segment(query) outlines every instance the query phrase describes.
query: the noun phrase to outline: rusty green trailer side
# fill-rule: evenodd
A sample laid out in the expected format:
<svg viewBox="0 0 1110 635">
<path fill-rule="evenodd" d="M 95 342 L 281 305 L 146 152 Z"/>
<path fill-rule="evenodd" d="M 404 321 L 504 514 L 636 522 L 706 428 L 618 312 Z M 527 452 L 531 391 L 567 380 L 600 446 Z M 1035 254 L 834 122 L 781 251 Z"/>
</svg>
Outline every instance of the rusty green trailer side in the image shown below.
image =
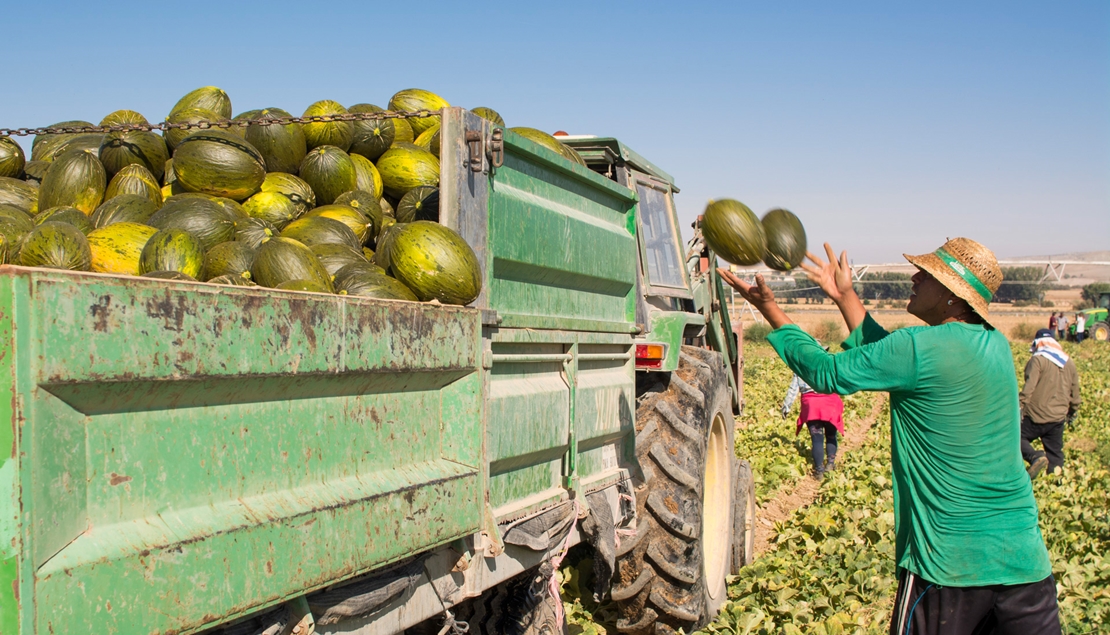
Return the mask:
<svg viewBox="0 0 1110 635">
<path fill-rule="evenodd" d="M 371 570 L 394 559 L 477 531 L 481 497 L 481 335 L 478 310 L 415 304 L 5 267 L 0 268 L 0 329 L 10 396 L 12 456 L 3 463 L 4 588 L 3 633 L 168 633 L 193 631 Z"/>
<path fill-rule="evenodd" d="M 502 165 L 494 167 L 488 152 L 475 153 L 468 131 L 491 139 L 489 123 L 454 107 L 443 114 L 441 221 L 461 232 L 480 255 L 484 294 L 468 308 L 0 266 L 0 372 L 11 395 L 2 402 L 10 426 L 0 426 L 0 446 L 13 448 L 0 470 L 0 633 L 196 633 L 367 575 L 416 555 L 428 554 L 425 582 L 373 617 L 318 632 L 390 633 L 486 589 L 548 556 L 499 541 L 506 524 L 562 504 L 577 494 L 606 491 L 618 507 L 615 487 L 629 478 L 635 389 L 633 345 L 637 260 L 634 192 L 507 132 Z M 480 561 L 460 576 L 457 562 Z"/>
</svg>

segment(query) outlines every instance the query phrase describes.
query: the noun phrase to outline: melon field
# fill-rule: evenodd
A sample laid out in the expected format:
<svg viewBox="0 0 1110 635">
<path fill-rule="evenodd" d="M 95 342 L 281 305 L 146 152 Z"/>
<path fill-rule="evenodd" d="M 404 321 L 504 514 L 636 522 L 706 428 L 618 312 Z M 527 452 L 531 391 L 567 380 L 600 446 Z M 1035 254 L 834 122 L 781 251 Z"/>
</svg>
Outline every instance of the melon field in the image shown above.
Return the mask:
<svg viewBox="0 0 1110 635">
<path fill-rule="evenodd" d="M 875 421 L 857 443 L 838 457 L 838 468 L 821 482 L 813 496 L 776 523 L 766 521 L 767 509 L 781 506 L 807 483 L 809 441 L 806 435 L 795 436 L 793 420 L 783 421 L 778 410 L 792 374 L 766 343 L 745 343 L 745 409 L 737 435 L 738 454 L 750 460 L 755 474 L 760 526 L 769 537 L 755 561 L 730 579 L 729 601 L 716 620 L 700 632 L 738 634 L 886 634 L 895 594 L 893 510 L 889 456 L 889 416 L 884 395 L 860 394 L 846 400 L 847 437 L 864 430 L 872 413 Z M 1066 470 L 1062 476 L 1043 475 L 1034 482 L 1042 530 L 1052 559 L 1064 632 L 1069 635 L 1102 633 L 1110 622 L 1110 519 L 1107 514 L 1107 497 L 1110 490 L 1110 345 L 1088 341 L 1082 345 L 1064 344 L 1079 369 L 1084 403 L 1077 421 L 1065 430 Z M 572 634 L 617 633 L 615 605 L 594 601 L 591 591 L 592 562 L 585 553 L 568 559 L 561 572 L 563 595 Z M 1025 341 L 1011 343 L 1018 381 L 1029 355 Z"/>
</svg>

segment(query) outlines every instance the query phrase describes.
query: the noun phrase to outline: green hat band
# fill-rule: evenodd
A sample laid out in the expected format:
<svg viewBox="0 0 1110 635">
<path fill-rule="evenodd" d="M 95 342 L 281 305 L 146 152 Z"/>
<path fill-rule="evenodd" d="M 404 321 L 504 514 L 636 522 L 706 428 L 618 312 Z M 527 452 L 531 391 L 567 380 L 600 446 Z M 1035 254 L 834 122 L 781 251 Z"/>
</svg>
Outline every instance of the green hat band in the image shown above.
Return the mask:
<svg viewBox="0 0 1110 635">
<path fill-rule="evenodd" d="M 946 265 L 962 279 L 966 282 L 985 300 L 989 303 L 992 298 L 992 292 L 969 270 L 960 262 L 941 247 L 934 252 Z"/>
</svg>

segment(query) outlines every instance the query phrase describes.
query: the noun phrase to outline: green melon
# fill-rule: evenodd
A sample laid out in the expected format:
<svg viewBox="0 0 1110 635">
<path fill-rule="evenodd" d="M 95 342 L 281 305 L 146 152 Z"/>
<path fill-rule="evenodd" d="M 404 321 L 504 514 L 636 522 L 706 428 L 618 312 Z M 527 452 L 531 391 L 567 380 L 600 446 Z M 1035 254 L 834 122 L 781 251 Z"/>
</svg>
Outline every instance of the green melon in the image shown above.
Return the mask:
<svg viewBox="0 0 1110 635">
<path fill-rule="evenodd" d="M 702 234 L 711 250 L 723 259 L 735 265 L 750 266 L 760 262 L 766 249 L 766 234 L 758 217 L 744 204 L 732 199 L 720 199 L 709 203 L 705 210 L 701 226 Z"/>
<path fill-rule="evenodd" d="M 275 287 L 284 282 L 295 280 L 313 280 L 330 291 L 332 290 L 330 275 L 308 247 L 292 238 L 276 237 L 260 245 L 251 269 L 252 278 L 259 284 L 268 287 Z"/>
<path fill-rule="evenodd" d="M 69 224 L 77 228 L 86 235 L 94 229 L 94 227 L 88 215 L 74 207 L 68 206 L 58 206 L 40 212 L 33 217 L 33 222 L 37 225 L 47 222 L 61 222 Z"/>
<path fill-rule="evenodd" d="M 369 159 L 357 154 L 349 154 L 355 168 L 357 189 L 371 193 L 375 199 L 380 198 L 383 192 L 383 181 L 376 167 Z"/>
<path fill-rule="evenodd" d="M 135 194 L 143 196 L 152 202 L 156 208 L 161 206 L 163 202 L 162 192 L 157 179 L 149 170 L 139 164 L 132 164 L 118 171 L 108 184 L 103 198 L 107 200 L 123 194 Z"/>
<path fill-rule="evenodd" d="M 374 256 L 375 252 L 371 249 L 369 247 L 363 246 L 362 251 L 364 257 L 367 261 L 372 263 Z"/>
<path fill-rule="evenodd" d="M 303 124 L 303 132 L 308 148 L 312 149 L 324 146 L 335 146 L 345 152 L 351 145 L 353 139 L 354 129 L 353 123 L 349 121 L 335 121 L 331 122 L 317 122 Z M 348 114 L 348 110 L 337 102 L 330 100 L 321 100 L 310 105 L 304 112 L 303 117 L 310 117 Z"/>
<path fill-rule="evenodd" d="M 165 280 L 197 282 L 197 280 L 193 277 L 180 271 L 172 270 L 164 270 L 160 271 L 154 271 L 142 274 L 141 277 L 148 278 Z"/>
<path fill-rule="evenodd" d="M 23 176 L 26 159 L 21 146 L 9 137 L 5 136 L 0 138 L 0 177 L 19 178 Z"/>
<path fill-rule="evenodd" d="M 140 130 L 123 132 L 113 132 L 105 135 L 99 147 L 99 157 L 109 177 L 113 176 L 127 165 L 138 164 L 146 168 L 160 180 L 169 154 L 165 139 L 153 132 Z M 109 126 L 127 124 L 147 124 L 145 117 L 135 111 L 122 110 L 111 113 L 101 121 L 101 126 Z"/>
<path fill-rule="evenodd" d="M 333 280 L 337 293 L 351 281 L 348 279 L 366 273 L 374 273 L 386 276 L 385 270 L 369 261 L 364 261 L 360 262 L 353 262 L 337 270 L 333 275 Z"/>
<path fill-rule="evenodd" d="M 268 192 L 262 191 L 254 195 L 245 201 L 243 206 L 249 216 L 263 220 L 280 229 L 297 218 L 302 214 L 300 206 L 284 195 L 277 192 Z"/>
<path fill-rule="evenodd" d="M 389 271 L 423 301 L 435 299 L 444 304 L 465 305 L 478 298 L 482 286 L 481 273 L 475 252 L 456 232 L 440 224 L 427 221 L 417 221 L 410 223 L 397 225 L 391 236 Z"/>
<path fill-rule="evenodd" d="M 409 190 L 422 186 L 439 186 L 439 160 L 433 155 L 425 150 L 414 145 L 395 145 L 378 158 L 377 167 L 382 177 L 385 193 L 399 199 Z"/>
<path fill-rule="evenodd" d="M 248 218 L 244 220 L 236 222 L 234 236 L 235 241 L 241 242 L 255 250 L 263 243 L 269 240 L 280 233 L 278 228 L 266 221 L 258 218 Z"/>
<path fill-rule="evenodd" d="M 525 127 L 514 127 L 509 130 L 557 153 L 575 163 L 585 166 L 585 162 L 575 150 L 560 142 L 553 136 L 537 129 Z"/>
<path fill-rule="evenodd" d="M 249 278 L 251 266 L 257 250 L 245 243 L 236 241 L 229 241 L 216 245 L 208 250 L 204 258 L 204 267 L 206 274 L 206 280 L 212 278 L 225 275 Z"/>
<path fill-rule="evenodd" d="M 498 112 L 490 108 L 484 107 L 479 107 L 471 110 L 472 113 L 489 121 L 498 126 L 505 127 L 506 125 L 504 120 Z"/>
<path fill-rule="evenodd" d="M 319 282 L 314 280 L 298 279 L 285 281 L 276 285 L 275 289 L 282 290 L 297 291 L 317 293 L 331 293 L 330 289 Z"/>
<path fill-rule="evenodd" d="M 206 86 L 191 91 L 180 99 L 171 110 L 171 114 L 181 110 L 198 108 L 212 111 L 224 119 L 230 118 L 232 113 L 232 103 L 226 92 L 216 86 Z"/>
<path fill-rule="evenodd" d="M 333 244 L 317 244 L 309 247 L 331 277 L 339 270 L 348 265 L 358 263 L 368 263 L 361 251 L 353 249 L 347 245 Z"/>
<path fill-rule="evenodd" d="M 99 160 L 90 153 L 80 150 L 72 150 L 56 158 L 45 175 L 38 199 L 39 209 L 46 209 L 63 205 L 75 207 L 90 215 L 102 201 L 107 185 L 105 169 Z"/>
<path fill-rule="evenodd" d="M 69 139 L 84 133 L 62 133 L 60 134 L 44 134 L 35 136 L 32 143 L 31 161 L 42 160 L 50 161 L 57 154 L 56 150 Z M 71 128 L 94 127 L 93 123 L 81 120 L 72 120 L 53 124 L 47 128 Z M 95 147 L 99 148 L 99 141 Z"/>
<path fill-rule="evenodd" d="M 0 205 L 0 234 L 4 237 L 10 252 L 14 252 L 30 232 L 34 230 L 35 224 L 29 216 L 18 208 L 8 205 Z"/>
<path fill-rule="evenodd" d="M 438 158 L 440 155 L 440 134 L 441 126 L 437 123 L 423 132 L 414 140 L 414 144 L 430 152 Z"/>
<path fill-rule="evenodd" d="M 165 204 L 148 220 L 148 224 L 161 230 L 180 230 L 191 234 L 198 239 L 205 250 L 233 238 L 235 230 L 235 222 L 219 204 L 211 200 L 198 197 L 183 198 L 178 195 L 167 200 Z"/>
<path fill-rule="evenodd" d="M 233 222 L 241 219 L 249 218 L 249 215 L 242 204 L 229 198 L 216 196 L 212 197 L 214 201 L 223 208 L 227 215 Z"/>
<path fill-rule="evenodd" d="M 412 222 L 416 220 L 439 221 L 439 189 L 434 187 L 422 186 L 408 191 L 400 200 L 395 212 L 395 217 L 398 223 Z"/>
<path fill-rule="evenodd" d="M 91 270 L 95 272 L 132 275 L 140 275 L 140 259 L 144 247 L 151 237 L 158 233 L 157 229 L 142 224 L 131 222 L 118 222 L 94 230 L 87 235 L 91 258 Z"/>
<path fill-rule="evenodd" d="M 28 183 L 32 184 L 36 186 L 40 186 L 45 174 L 51 163 L 46 161 L 27 161 L 24 166 L 23 180 Z"/>
<path fill-rule="evenodd" d="M 374 161 L 391 146 L 395 140 L 397 128 L 395 119 L 386 119 L 377 119 L 357 120 L 353 122 L 353 134 L 352 141 L 349 151 L 352 155 L 357 154 Z M 377 113 L 384 112 L 383 108 L 370 104 L 357 104 L 349 108 L 350 113 Z M 411 127 L 407 127 L 407 131 L 411 141 Z"/>
<path fill-rule="evenodd" d="M 395 209 L 388 199 L 384 198 L 379 199 L 379 205 L 382 211 L 383 223 L 384 228 L 385 219 L 389 219 L 395 222 Z"/>
<path fill-rule="evenodd" d="M 162 271 L 177 271 L 198 280 L 203 278 L 205 250 L 201 240 L 189 232 L 178 229 L 163 229 L 151 236 L 142 250 L 139 263 L 141 274 Z"/>
<path fill-rule="evenodd" d="M 355 209 L 370 219 L 373 225 L 368 236 L 363 242 L 368 243 L 376 240 L 381 228 L 384 216 L 381 201 L 368 192 L 361 190 L 353 190 L 342 195 L 335 200 L 335 205 L 345 205 Z"/>
<path fill-rule="evenodd" d="M 149 198 L 136 194 L 121 194 L 105 201 L 94 211 L 90 218 L 95 228 L 102 228 L 120 222 L 140 223 L 145 224 L 159 208 L 151 202 Z"/>
<path fill-rule="evenodd" d="M 179 110 L 174 110 L 166 119 L 167 123 L 182 124 L 195 124 L 205 122 L 214 124 L 228 119 L 210 110 L 201 108 L 186 108 Z M 188 128 L 175 128 L 164 131 L 165 142 L 171 153 L 186 136 L 203 129 L 199 127 L 192 127 Z"/>
<path fill-rule="evenodd" d="M 353 231 L 344 223 L 334 219 L 321 216 L 306 216 L 291 223 L 282 230 L 281 237 L 293 239 L 309 247 L 319 244 L 343 244 L 355 249 L 361 249 L 361 243 Z"/>
<path fill-rule="evenodd" d="M 46 222 L 34 228 L 24 239 L 19 252 L 18 263 L 24 266 L 40 267 L 78 271 L 89 271 L 91 262 L 91 255 L 89 245 L 85 235 L 78 229 L 70 224 L 58 222 Z"/>
<path fill-rule="evenodd" d="M 254 109 L 238 114 L 231 119 L 232 122 L 242 122 L 257 119 L 262 111 L 259 109 Z M 234 125 L 229 128 L 231 132 L 244 139 L 246 138 L 246 132 L 248 128 L 253 127 L 246 125 Z"/>
<path fill-rule="evenodd" d="M 344 295 L 385 299 L 413 301 L 418 301 L 417 296 L 401 282 L 382 273 L 361 270 L 347 274 L 343 278 L 343 287 L 336 285 L 337 293 Z"/>
<path fill-rule="evenodd" d="M 242 276 L 224 275 L 211 278 L 205 282 L 216 284 L 232 286 L 256 287 L 258 285 L 248 278 L 240 277 Z"/>
<path fill-rule="evenodd" d="M 376 242 L 375 256 L 372 259 L 373 264 L 379 266 L 388 274 L 391 269 L 391 249 L 394 238 L 398 230 L 406 226 L 403 224 L 393 223 L 391 218 L 385 218 L 383 221 L 383 226 Z"/>
<path fill-rule="evenodd" d="M 441 97 L 429 91 L 414 88 L 400 91 L 391 98 L 388 106 L 390 110 L 411 112 L 423 110 L 437 111 L 449 107 L 448 102 Z M 437 115 L 433 117 L 415 117 L 408 120 L 412 128 L 414 135 L 418 136 L 426 130 L 439 123 L 440 119 Z"/>
<path fill-rule="evenodd" d="M 348 154 L 337 146 L 325 145 L 313 149 L 307 154 L 300 167 L 300 178 L 310 185 L 315 194 L 317 203 L 321 205 L 331 204 L 339 195 L 357 188 L 357 173 L 353 162 Z"/>
<path fill-rule="evenodd" d="M 328 218 L 339 222 L 347 226 L 354 234 L 361 249 L 361 245 L 371 239 L 375 226 L 374 221 L 359 210 L 347 205 L 334 204 L 315 208 L 306 214 L 305 218 L 318 217 Z"/>
<path fill-rule="evenodd" d="M 0 177 L 0 205 L 10 205 L 30 214 L 36 213 L 38 209 L 38 201 L 41 188 L 29 183 L 9 177 Z"/>
<path fill-rule="evenodd" d="M 805 258 L 807 243 L 804 227 L 796 215 L 786 209 L 772 209 L 763 216 L 761 222 L 766 238 L 766 247 L 762 260 L 769 268 L 779 271 L 789 271 L 795 269 Z"/>
<path fill-rule="evenodd" d="M 246 140 L 254 146 L 263 156 L 266 170 L 270 172 L 280 172 L 285 173 L 297 171 L 306 154 L 307 148 L 305 135 L 300 124 L 292 123 L 283 125 L 253 125 L 247 128 L 244 133 Z M 287 111 L 276 108 L 268 108 L 262 110 L 256 118 L 268 121 L 291 116 Z"/>
<path fill-rule="evenodd" d="M 259 190 L 265 178 L 265 166 L 263 157 L 250 143 L 230 132 L 219 130 L 208 130 L 193 133 L 180 142 L 173 155 L 173 167 L 177 182 L 187 191 L 204 193 L 240 201 L 244 200 Z"/>
<path fill-rule="evenodd" d="M 297 205 L 298 210 L 296 218 L 316 206 L 316 198 L 311 186 L 302 179 L 291 174 L 276 172 L 268 172 L 261 188 L 261 192 L 277 192 L 284 195 Z"/>
</svg>

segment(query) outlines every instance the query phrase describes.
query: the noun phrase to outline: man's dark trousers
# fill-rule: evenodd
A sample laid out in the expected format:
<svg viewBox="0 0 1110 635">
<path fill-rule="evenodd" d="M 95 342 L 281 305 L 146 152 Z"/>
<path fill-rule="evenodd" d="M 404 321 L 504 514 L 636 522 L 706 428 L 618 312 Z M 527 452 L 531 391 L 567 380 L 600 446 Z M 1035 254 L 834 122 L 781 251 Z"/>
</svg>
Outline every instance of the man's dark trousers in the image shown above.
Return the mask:
<svg viewBox="0 0 1110 635">
<path fill-rule="evenodd" d="M 1021 450 L 1023 459 L 1030 464 L 1043 454 L 1047 457 L 1050 471 L 1058 466 L 1062 468 L 1064 462 L 1063 443 L 1064 422 L 1050 423 L 1034 423 L 1028 416 L 1022 419 L 1021 430 Z M 1044 452 L 1037 451 L 1030 443 L 1036 439 L 1041 439 L 1044 448 Z"/>
</svg>

